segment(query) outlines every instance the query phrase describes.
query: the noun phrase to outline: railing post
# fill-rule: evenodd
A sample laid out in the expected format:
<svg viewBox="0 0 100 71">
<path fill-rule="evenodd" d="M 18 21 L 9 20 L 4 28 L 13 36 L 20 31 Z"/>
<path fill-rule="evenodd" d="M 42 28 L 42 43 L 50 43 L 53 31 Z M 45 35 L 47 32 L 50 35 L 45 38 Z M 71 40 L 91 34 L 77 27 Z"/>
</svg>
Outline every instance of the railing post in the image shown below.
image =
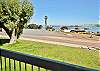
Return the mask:
<svg viewBox="0 0 100 71">
<path fill-rule="evenodd" d="M 2 56 L 0 56 L 0 61 L 1 69 L 0 70 L 2 71 Z"/>
<path fill-rule="evenodd" d="M 16 67 L 15 58 L 14 61 L 14 71 L 16 71 Z"/>
<path fill-rule="evenodd" d="M 6 57 L 4 58 L 5 60 L 5 71 L 6 71 Z"/>
</svg>

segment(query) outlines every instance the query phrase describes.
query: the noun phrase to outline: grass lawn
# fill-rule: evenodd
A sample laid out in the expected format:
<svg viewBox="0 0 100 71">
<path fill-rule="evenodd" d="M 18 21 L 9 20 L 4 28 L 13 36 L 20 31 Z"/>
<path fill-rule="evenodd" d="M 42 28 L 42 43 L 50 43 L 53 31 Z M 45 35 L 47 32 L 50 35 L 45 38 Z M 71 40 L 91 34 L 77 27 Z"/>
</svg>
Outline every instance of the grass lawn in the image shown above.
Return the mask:
<svg viewBox="0 0 100 71">
<path fill-rule="evenodd" d="M 100 65 L 99 56 L 99 52 L 94 50 L 90 50 L 78 48 L 76 48 L 65 46 L 56 45 L 43 43 L 30 41 L 18 40 L 16 44 L 11 44 L 7 45 L 9 44 L 5 44 L 1 46 L 0 47 L 1 48 L 3 48 L 18 52 L 22 52 L 28 54 L 34 54 L 32 55 L 43 57 L 52 59 L 60 61 L 69 63 L 76 64 L 83 66 L 85 66 L 90 68 L 99 69 L 100 71 Z"/>
</svg>

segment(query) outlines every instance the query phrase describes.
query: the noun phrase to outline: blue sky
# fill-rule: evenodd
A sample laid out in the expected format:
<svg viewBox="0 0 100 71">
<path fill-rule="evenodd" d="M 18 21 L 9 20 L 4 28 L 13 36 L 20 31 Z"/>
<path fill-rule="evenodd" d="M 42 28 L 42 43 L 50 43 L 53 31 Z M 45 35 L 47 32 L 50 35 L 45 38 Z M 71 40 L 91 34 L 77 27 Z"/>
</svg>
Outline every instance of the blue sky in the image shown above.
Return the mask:
<svg viewBox="0 0 100 71">
<path fill-rule="evenodd" d="M 95 24 L 99 23 L 99 13 L 100 15 L 99 6 L 100 8 L 99 3 L 98 1 L 100 0 L 31 0 L 34 7 L 34 15 L 32 16 L 31 23 L 41 24 L 44 25 L 44 17 L 45 15 L 48 16 L 48 24 L 51 25 L 69 25 L 84 24 Z"/>
</svg>

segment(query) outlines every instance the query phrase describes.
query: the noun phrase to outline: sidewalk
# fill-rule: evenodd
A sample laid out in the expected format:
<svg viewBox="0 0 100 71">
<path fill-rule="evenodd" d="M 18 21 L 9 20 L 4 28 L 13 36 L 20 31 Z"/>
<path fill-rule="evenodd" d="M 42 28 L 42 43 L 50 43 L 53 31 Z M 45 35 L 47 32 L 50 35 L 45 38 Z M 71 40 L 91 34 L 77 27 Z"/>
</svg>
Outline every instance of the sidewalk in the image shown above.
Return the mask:
<svg viewBox="0 0 100 71">
<path fill-rule="evenodd" d="M 52 41 L 42 40 L 36 39 L 24 38 L 22 38 L 22 37 L 18 39 L 23 40 L 27 40 L 31 41 L 40 42 L 52 44 L 61 45 L 74 47 L 78 47 L 83 48 L 81 47 L 85 48 L 89 48 L 87 46 L 74 44 L 66 43 L 58 42 Z"/>
<path fill-rule="evenodd" d="M 53 41 L 43 40 L 30 38 L 24 38 L 22 37 L 18 39 L 23 40 L 27 40 L 31 41 L 40 42 L 52 44 L 61 45 L 74 47 L 80 47 L 89 48 L 87 46 L 74 44 L 66 43 L 59 42 Z M 4 35 L 2 35 L 4 36 L 0 35 L 1 38 L 10 38 L 8 36 Z M 53 36 L 52 38 L 54 38 Z M 61 39 L 60 37 L 59 39 Z"/>
</svg>

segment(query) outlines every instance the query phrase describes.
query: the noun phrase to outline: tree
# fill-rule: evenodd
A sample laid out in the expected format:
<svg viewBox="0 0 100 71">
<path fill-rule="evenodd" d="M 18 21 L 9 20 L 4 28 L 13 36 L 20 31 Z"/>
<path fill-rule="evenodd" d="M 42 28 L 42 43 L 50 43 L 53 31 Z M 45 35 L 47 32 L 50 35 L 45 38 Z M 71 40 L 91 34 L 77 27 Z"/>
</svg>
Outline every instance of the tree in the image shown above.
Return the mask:
<svg viewBox="0 0 100 71">
<path fill-rule="evenodd" d="M 41 25 L 34 24 L 30 24 L 26 27 L 29 29 L 42 29 L 43 26 Z"/>
<path fill-rule="evenodd" d="M 100 27 L 100 24 L 95 24 L 96 27 Z"/>
<path fill-rule="evenodd" d="M 62 26 L 60 29 L 62 30 L 67 29 L 68 31 L 68 27 L 66 26 Z"/>
<path fill-rule="evenodd" d="M 38 25 L 34 24 L 29 24 L 28 27 L 28 29 L 38 29 Z"/>
<path fill-rule="evenodd" d="M 51 26 L 48 26 L 47 25 L 46 30 L 52 31 L 56 30 Z"/>
<path fill-rule="evenodd" d="M 33 14 L 33 7 L 31 3 L 30 4 L 29 0 L 0 0 L 0 24 L 2 27 L 6 32 L 10 38 L 10 43 L 16 42 L 16 39 L 18 39 L 22 32 L 25 24 L 26 24 Z"/>
<path fill-rule="evenodd" d="M 42 29 L 43 26 L 42 25 L 38 25 L 38 29 Z"/>
</svg>

